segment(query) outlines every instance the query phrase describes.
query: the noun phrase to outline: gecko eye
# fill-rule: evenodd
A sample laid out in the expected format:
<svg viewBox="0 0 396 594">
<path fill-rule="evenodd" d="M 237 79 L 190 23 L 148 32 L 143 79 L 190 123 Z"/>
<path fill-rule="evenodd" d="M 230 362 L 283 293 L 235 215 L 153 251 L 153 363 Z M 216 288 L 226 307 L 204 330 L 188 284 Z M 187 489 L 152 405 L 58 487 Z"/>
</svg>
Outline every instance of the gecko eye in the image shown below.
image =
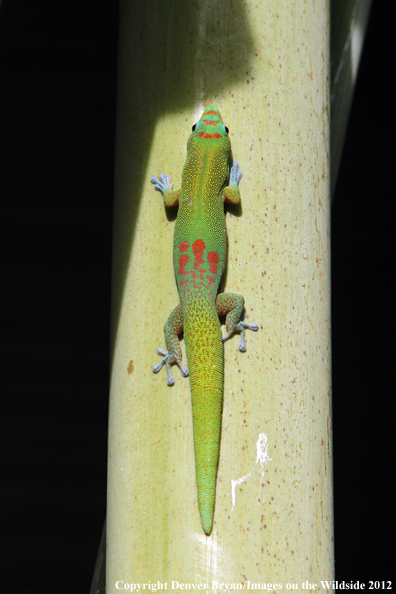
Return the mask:
<svg viewBox="0 0 396 594">
<path fill-rule="evenodd" d="M 227 135 L 229 134 L 229 130 L 228 127 L 223 124 L 223 130 L 225 131 Z"/>
<path fill-rule="evenodd" d="M 194 124 L 192 127 L 192 131 L 194 132 L 198 124 L 198 123 Z"/>
</svg>

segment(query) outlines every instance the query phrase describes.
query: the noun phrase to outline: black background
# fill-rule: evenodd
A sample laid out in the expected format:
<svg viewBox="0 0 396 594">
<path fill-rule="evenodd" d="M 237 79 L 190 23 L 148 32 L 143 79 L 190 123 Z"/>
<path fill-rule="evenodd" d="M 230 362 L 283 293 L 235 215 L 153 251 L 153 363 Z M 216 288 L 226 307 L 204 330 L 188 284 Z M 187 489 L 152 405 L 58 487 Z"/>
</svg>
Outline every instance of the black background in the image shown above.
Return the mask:
<svg viewBox="0 0 396 594">
<path fill-rule="evenodd" d="M 105 515 L 111 249 L 118 2 L 107 0 L 76 2 L 60 0 L 3 0 L 0 13 L 1 205 L 1 291 L 2 405 L 1 426 L 1 584 L 3 593 L 88 593 Z M 393 343 L 395 328 L 393 286 L 394 151 L 390 141 L 394 126 L 392 3 L 373 3 L 332 213 L 333 378 L 336 576 L 338 580 L 390 580 L 392 548 L 390 538 L 394 505 L 390 487 L 394 472 L 392 450 L 394 372 Z"/>
</svg>

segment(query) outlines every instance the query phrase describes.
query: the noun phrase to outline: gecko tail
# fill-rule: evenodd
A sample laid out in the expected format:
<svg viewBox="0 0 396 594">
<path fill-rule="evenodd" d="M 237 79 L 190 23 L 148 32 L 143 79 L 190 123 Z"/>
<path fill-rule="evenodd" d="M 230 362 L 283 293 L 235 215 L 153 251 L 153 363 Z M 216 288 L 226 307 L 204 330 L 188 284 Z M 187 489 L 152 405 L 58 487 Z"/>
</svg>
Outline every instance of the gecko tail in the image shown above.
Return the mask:
<svg viewBox="0 0 396 594">
<path fill-rule="evenodd" d="M 220 445 L 223 395 L 222 390 L 209 386 L 194 386 L 191 391 L 194 435 L 194 442 L 198 503 L 203 530 L 208 537 L 212 533 L 216 493 L 217 471 L 219 459 Z"/>
</svg>

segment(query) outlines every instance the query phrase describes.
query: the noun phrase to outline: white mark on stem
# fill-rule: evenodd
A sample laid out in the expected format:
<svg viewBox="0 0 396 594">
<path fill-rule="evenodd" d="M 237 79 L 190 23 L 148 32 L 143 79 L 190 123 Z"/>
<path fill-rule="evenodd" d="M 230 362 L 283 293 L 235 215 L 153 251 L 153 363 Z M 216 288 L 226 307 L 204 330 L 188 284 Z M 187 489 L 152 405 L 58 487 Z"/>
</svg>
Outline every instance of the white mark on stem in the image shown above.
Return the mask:
<svg viewBox="0 0 396 594">
<path fill-rule="evenodd" d="M 236 499 L 236 487 L 241 484 L 247 481 L 247 480 L 251 475 L 250 473 L 236 480 L 231 480 L 232 492 L 232 510 L 233 510 L 235 505 Z"/>
<path fill-rule="evenodd" d="M 258 440 L 256 446 L 257 448 L 256 465 L 259 461 L 262 468 L 268 463 L 271 459 L 268 454 L 268 436 L 264 433 L 259 433 Z M 261 475 L 264 476 L 264 469 Z"/>
</svg>

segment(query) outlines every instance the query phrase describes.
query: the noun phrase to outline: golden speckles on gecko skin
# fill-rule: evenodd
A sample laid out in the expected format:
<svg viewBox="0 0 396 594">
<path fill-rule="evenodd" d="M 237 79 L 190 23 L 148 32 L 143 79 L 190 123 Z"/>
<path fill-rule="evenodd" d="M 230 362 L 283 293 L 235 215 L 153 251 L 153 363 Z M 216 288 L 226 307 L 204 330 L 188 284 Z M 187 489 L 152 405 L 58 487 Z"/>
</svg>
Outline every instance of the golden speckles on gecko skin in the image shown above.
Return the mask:
<svg viewBox="0 0 396 594">
<path fill-rule="evenodd" d="M 241 177 L 235 162 L 230 169 L 231 145 L 226 127 L 217 108 L 212 106 L 205 110 L 199 122 L 193 126 L 193 131 L 187 143 L 187 154 L 182 176 L 182 185 L 180 193 L 172 191 L 170 178 L 161 174 L 159 179 L 153 176 L 152 181 L 164 196 L 165 206 L 180 202 L 174 233 L 174 268 L 181 305 L 172 312 L 164 328 L 168 352 L 157 350 L 164 356 L 160 363 L 154 366 L 153 371 L 157 372 L 165 364 L 167 368 L 169 386 L 175 382 L 170 372 L 170 365 L 176 361 L 184 376 L 189 373 L 192 405 L 198 501 L 202 524 L 205 534 L 209 536 L 212 530 L 215 503 L 217 470 L 220 447 L 223 389 L 223 341 L 236 330 L 242 334 L 240 350 L 246 350 L 243 340 L 244 329 L 250 326 L 241 322 L 244 301 L 242 296 L 234 294 L 217 294 L 226 257 L 226 232 L 223 200 L 236 204 L 240 201 L 238 183 Z M 181 352 L 178 336 L 183 331 L 184 335 L 189 372 L 181 363 Z M 222 337 L 219 315 L 226 315 L 226 336 Z"/>
</svg>

